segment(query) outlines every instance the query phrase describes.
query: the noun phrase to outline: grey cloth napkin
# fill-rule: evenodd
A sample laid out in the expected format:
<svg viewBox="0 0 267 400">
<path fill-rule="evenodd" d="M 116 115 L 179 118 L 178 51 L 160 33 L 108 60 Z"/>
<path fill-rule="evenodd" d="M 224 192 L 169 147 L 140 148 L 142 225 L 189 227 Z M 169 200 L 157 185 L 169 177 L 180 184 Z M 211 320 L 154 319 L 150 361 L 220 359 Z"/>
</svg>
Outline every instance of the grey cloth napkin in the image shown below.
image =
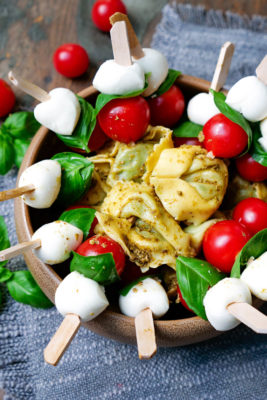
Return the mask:
<svg viewBox="0 0 267 400">
<path fill-rule="evenodd" d="M 5 389 L 5 400 L 61 400 L 138 399 L 157 400 L 174 399 L 223 400 L 227 399 L 242 400 L 265 400 L 267 396 L 267 345 L 266 336 L 256 334 L 242 326 L 215 339 L 198 344 L 180 348 L 161 348 L 151 361 L 139 361 L 135 347 L 121 344 L 98 336 L 85 329 L 81 328 L 57 368 L 45 364 L 43 360 L 43 350 L 63 318 L 54 309 L 46 310 L 35 309 L 15 302 L 5 293 L 5 303 L 1 306 L 0 319 L 0 387 Z M 230 40 L 236 43 L 236 49 L 228 81 L 228 86 L 244 75 L 253 74 L 256 66 L 266 52 L 267 34 L 267 20 L 258 16 L 250 20 L 228 13 L 225 17 L 218 11 L 205 12 L 202 8 L 172 5 L 164 7 L 162 19 L 157 28 L 153 40 L 153 47 L 158 48 L 167 56 L 170 66 L 184 72 L 211 80 L 220 47 L 225 41 Z M 12 244 L 16 243 L 12 201 L 0 204 L 0 214 L 3 215 L 8 226 Z M 14 187 L 17 170 L 13 169 L 10 173 L 0 179 L 0 190 Z M 10 269 L 18 269 L 26 267 L 21 257 L 9 262 Z"/>
</svg>

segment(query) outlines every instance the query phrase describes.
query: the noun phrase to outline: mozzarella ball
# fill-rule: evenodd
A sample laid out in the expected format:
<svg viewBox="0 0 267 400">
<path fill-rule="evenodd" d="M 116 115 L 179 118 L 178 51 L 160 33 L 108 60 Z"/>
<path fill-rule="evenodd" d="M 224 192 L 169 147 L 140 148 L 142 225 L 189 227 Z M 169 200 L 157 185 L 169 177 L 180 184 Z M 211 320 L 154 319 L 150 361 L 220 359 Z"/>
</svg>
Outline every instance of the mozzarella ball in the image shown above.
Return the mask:
<svg viewBox="0 0 267 400">
<path fill-rule="evenodd" d="M 250 263 L 246 268 L 241 275 L 241 280 L 246 283 L 253 295 L 267 302 L 267 251 L 259 257 Z"/>
<path fill-rule="evenodd" d="M 35 107 L 34 111 L 34 115 L 37 121 L 49 129 L 58 134 L 64 135 L 68 136 L 72 134 L 75 127 L 79 119 L 81 108 L 78 99 L 74 93 L 70 90 L 65 88 L 56 88 L 49 92 L 50 99 L 39 104 Z"/>
<path fill-rule="evenodd" d="M 67 275 L 57 288 L 55 295 L 55 304 L 58 311 L 64 316 L 70 313 L 78 315 L 82 321 L 89 321 L 95 318 L 106 309 L 109 303 L 106 297 L 104 288 L 95 281 L 84 276 L 75 271 Z"/>
<path fill-rule="evenodd" d="M 209 93 L 199 93 L 190 100 L 188 104 L 187 111 L 188 118 L 190 121 L 200 125 L 205 125 L 206 122 L 215 115 L 220 113 L 214 102 L 213 95 Z"/>
<path fill-rule="evenodd" d="M 107 94 L 122 95 L 126 94 L 140 90 L 144 88 L 145 80 L 144 73 L 141 67 L 137 64 L 133 64 L 129 66 L 125 66 L 118 64 L 113 60 L 108 60 L 101 65 L 96 74 L 93 81 L 93 85 L 99 92 Z"/>
<path fill-rule="evenodd" d="M 27 193 L 21 196 L 25 203 L 30 206 L 36 208 L 40 209 L 45 208 L 49 208 L 53 203 L 56 199 L 60 190 L 61 184 L 61 166 L 57 161 L 53 160 L 43 160 L 27 168 L 22 174 L 19 180 L 18 186 L 20 187 L 33 184 L 35 188 L 34 191 Z"/>
<path fill-rule="evenodd" d="M 168 63 L 166 58 L 163 54 L 158 51 L 154 49 L 148 48 L 144 48 L 143 50 L 145 54 L 143 58 L 137 59 L 133 58 L 134 62 L 140 65 L 143 70 L 145 74 L 150 73 L 148 79 L 148 85 L 147 89 L 143 92 L 142 96 L 148 96 L 155 92 L 164 81 L 168 74 Z"/>
<path fill-rule="evenodd" d="M 169 301 L 166 292 L 162 286 L 157 280 L 150 278 L 146 278 L 139 282 L 133 287 L 131 288 L 129 292 L 126 296 L 120 295 L 119 300 L 119 305 L 122 313 L 130 317 L 136 317 L 143 309 L 150 308 L 153 314 L 154 318 L 159 318 L 167 312 L 169 308 Z"/>
<path fill-rule="evenodd" d="M 260 121 L 266 117 L 267 117 L 267 86 L 255 76 L 249 76 L 243 78 L 236 83 L 229 91 L 226 98 L 226 102 L 229 106 L 243 114 L 246 119 L 252 122 Z"/>
<path fill-rule="evenodd" d="M 227 306 L 235 302 L 243 302 L 251 304 L 252 300 L 251 298 L 251 294 L 247 285 L 239 279 L 235 278 L 225 278 L 220 281 L 214 286 L 209 289 L 206 294 L 203 301 L 207 317 L 210 323 L 216 330 L 221 331 L 225 331 L 234 328 L 241 322 L 231 315 L 227 309 Z"/>
<path fill-rule="evenodd" d="M 54 222 L 46 224 L 39 228 L 32 236 L 32 240 L 41 239 L 41 247 L 33 250 L 37 257 L 45 263 L 53 265 L 60 263 L 68 259 L 70 256 L 71 251 L 75 250 L 81 243 L 83 239 L 83 232 L 78 228 L 66 222 L 62 221 L 54 221 Z"/>
<path fill-rule="evenodd" d="M 267 118 L 266 118 L 260 122 L 260 129 L 262 137 L 258 140 L 265 152 L 266 151 L 267 153 Z"/>
</svg>

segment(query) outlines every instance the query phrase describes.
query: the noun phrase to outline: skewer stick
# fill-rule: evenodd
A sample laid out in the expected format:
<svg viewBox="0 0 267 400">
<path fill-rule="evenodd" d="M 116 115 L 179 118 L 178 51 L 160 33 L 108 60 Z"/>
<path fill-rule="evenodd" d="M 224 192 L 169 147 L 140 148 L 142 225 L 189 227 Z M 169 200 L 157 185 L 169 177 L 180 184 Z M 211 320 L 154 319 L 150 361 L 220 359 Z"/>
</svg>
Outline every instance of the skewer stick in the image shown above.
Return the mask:
<svg viewBox="0 0 267 400">
<path fill-rule="evenodd" d="M 228 311 L 240 321 L 247 326 L 257 333 L 263 334 L 267 334 L 267 316 L 262 313 L 258 310 L 249 304 L 243 302 L 237 303 L 237 302 L 231 304 L 227 307 Z"/>
<path fill-rule="evenodd" d="M 47 363 L 56 366 L 59 361 L 70 344 L 73 338 L 77 332 L 81 324 L 81 321 L 79 316 L 75 314 L 67 314 L 59 327 L 47 346 L 44 351 L 44 358 Z"/>
<path fill-rule="evenodd" d="M 261 62 L 256 69 L 256 72 L 257 78 L 261 80 L 266 86 L 267 84 L 267 55 L 265 55 L 265 56 Z"/>
<path fill-rule="evenodd" d="M 18 197 L 24 194 L 31 192 L 36 189 L 35 188 L 34 185 L 26 185 L 28 186 L 24 186 L 16 188 L 15 188 L 0 192 L 0 201 L 3 201 Z"/>
<path fill-rule="evenodd" d="M 221 47 L 221 49 L 215 70 L 211 84 L 210 88 L 216 91 L 219 91 L 223 86 L 227 78 L 228 73 L 230 66 L 235 47 L 234 44 L 228 41 Z"/>
<path fill-rule="evenodd" d="M 5 261 L 15 257 L 29 250 L 36 249 L 34 248 L 39 248 L 41 245 L 41 241 L 42 240 L 38 239 L 33 241 L 23 242 L 11 247 L 4 250 L 0 251 L 0 261 Z"/>
<path fill-rule="evenodd" d="M 127 29 L 125 21 L 119 21 L 121 22 L 116 22 L 113 26 L 110 31 L 112 46 L 113 51 L 114 59 L 116 63 L 124 66 L 128 66 L 132 65 L 131 55 L 130 50 L 128 38 Z"/>
<path fill-rule="evenodd" d="M 44 90 L 36 85 L 24 79 L 19 77 L 12 71 L 8 72 L 8 77 L 11 83 L 20 89 L 34 98 L 41 102 L 44 102 L 50 99 L 50 97 L 48 93 Z"/>
<path fill-rule="evenodd" d="M 154 325 L 153 319 L 152 312 L 150 308 L 146 308 L 138 314 L 135 318 L 135 324 L 137 343 L 138 350 L 138 354 L 140 359 L 149 359 L 153 357 L 157 350 Z"/>
<path fill-rule="evenodd" d="M 113 26 L 116 22 L 125 21 L 127 29 L 130 48 L 132 56 L 136 59 L 140 59 L 140 58 L 144 57 L 145 53 L 144 52 L 137 36 L 129 19 L 127 15 L 119 12 L 117 12 L 111 16 L 109 20 Z"/>
</svg>

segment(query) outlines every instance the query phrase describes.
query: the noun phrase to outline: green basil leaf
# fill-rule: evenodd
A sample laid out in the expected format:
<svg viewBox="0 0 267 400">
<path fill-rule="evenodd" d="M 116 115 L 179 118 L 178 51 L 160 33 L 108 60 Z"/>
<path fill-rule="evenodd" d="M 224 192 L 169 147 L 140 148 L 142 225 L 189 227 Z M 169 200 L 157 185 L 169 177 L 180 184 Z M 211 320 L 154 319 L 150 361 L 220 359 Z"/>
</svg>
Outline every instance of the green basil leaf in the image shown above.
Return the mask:
<svg viewBox="0 0 267 400">
<path fill-rule="evenodd" d="M 15 155 L 14 162 L 18 169 L 19 168 L 20 168 L 22 162 L 26 152 L 30 144 L 30 140 L 28 139 L 15 139 L 14 142 L 14 147 Z"/>
<path fill-rule="evenodd" d="M 40 127 L 40 124 L 36 120 L 33 113 L 34 112 L 23 111 L 17 112 L 10 115 L 5 121 L 2 126 L 9 134 L 15 138 L 24 139 L 28 139 L 33 137 L 36 132 Z"/>
<path fill-rule="evenodd" d="M 0 250 L 2 250 L 6 249 L 10 247 L 10 242 L 8 236 L 8 232 L 7 227 L 5 223 L 4 219 L 1 215 L 0 217 Z M 2 267 L 7 264 L 8 260 L 0 262 L 0 267 Z"/>
<path fill-rule="evenodd" d="M 209 287 L 214 286 L 219 281 L 225 277 L 225 275 L 221 273 L 210 264 L 208 262 L 194 258 L 191 258 L 179 256 L 177 259 L 176 264 L 177 281 L 182 295 L 187 305 L 199 316 L 204 319 L 207 319 L 203 302 L 203 300 Z"/>
<path fill-rule="evenodd" d="M 70 272 L 76 271 L 80 273 L 86 277 L 96 281 L 100 284 L 104 285 L 108 285 L 113 283 L 119 279 L 115 265 L 114 259 L 111 253 L 107 253 L 95 256 L 82 256 L 77 253 L 73 252 L 73 258 L 70 264 Z"/>
<path fill-rule="evenodd" d="M 76 209 L 75 209 L 63 212 L 59 218 L 59 220 L 61 220 L 69 223 L 75 226 L 83 231 L 84 236 L 84 240 L 86 239 L 90 231 L 91 226 L 94 219 L 96 210 L 91 208 L 78 208 Z"/>
<path fill-rule="evenodd" d="M 168 91 L 175 82 L 179 75 L 180 77 L 181 73 L 179 70 L 170 69 L 169 68 L 167 77 L 165 80 L 160 86 L 156 92 L 151 95 L 152 98 L 157 97 L 163 94 Z"/>
<path fill-rule="evenodd" d="M 76 153 L 68 152 L 62 152 L 64 153 L 59 153 L 53 156 L 52 159 L 58 161 L 60 164 L 62 169 L 61 186 L 60 192 L 58 196 L 57 201 L 59 204 L 63 204 L 64 206 L 72 204 L 79 200 L 83 196 L 90 186 L 92 174 L 94 167 L 93 163 L 91 162 L 85 157 Z"/>
<path fill-rule="evenodd" d="M 14 162 L 14 158 L 15 154 L 14 153 L 12 141 L 10 139 L 7 135 L 0 131 L 0 175 L 5 175 L 12 167 Z"/>
<path fill-rule="evenodd" d="M 79 120 L 71 136 L 66 136 L 57 134 L 58 138 L 66 145 L 70 147 L 77 148 L 81 149 L 89 153 L 90 151 L 88 144 L 90 138 L 93 131 L 95 127 L 96 121 L 96 116 L 95 111 L 91 104 L 82 98 L 77 96 L 81 107 L 81 111 L 80 115 Z"/>
<path fill-rule="evenodd" d="M 220 112 L 233 122 L 237 124 L 242 128 L 244 129 L 247 134 L 248 138 L 248 143 L 247 150 L 246 150 L 241 154 L 243 155 L 248 151 L 251 145 L 252 141 L 252 131 L 251 127 L 249 123 L 243 116 L 241 113 L 233 109 L 225 102 L 226 96 L 221 92 L 217 92 L 211 89 L 210 88 L 210 92 L 213 94 L 215 103 Z"/>
<path fill-rule="evenodd" d="M 11 271 L 5 268 L 0 266 L 0 283 L 5 282 L 12 278 L 14 273 Z"/>
<path fill-rule="evenodd" d="M 121 289 L 120 291 L 120 295 L 125 296 L 129 293 L 132 288 L 137 284 L 148 278 L 155 278 L 155 276 L 149 275 L 145 275 L 147 276 L 142 276 L 135 280 L 131 282 L 126 286 Z"/>
<path fill-rule="evenodd" d="M 202 131 L 203 127 L 202 125 L 196 124 L 190 121 L 185 121 L 173 130 L 173 135 L 176 137 L 187 137 L 189 138 L 194 137 L 198 137 L 199 133 Z"/>
<path fill-rule="evenodd" d="M 234 264 L 231 271 L 231 277 L 240 278 L 241 273 L 246 266 L 248 261 L 251 257 L 256 258 L 260 257 L 267 249 L 267 228 L 260 231 L 256 234 L 249 240 L 238 254 Z"/>
<path fill-rule="evenodd" d="M 10 294 L 15 300 L 21 303 L 30 305 L 34 307 L 41 308 L 49 308 L 53 306 L 50 300 L 46 297 L 37 284 L 31 274 L 29 270 L 24 270 L 20 271 L 15 271 L 11 279 L 7 281 L 7 287 Z"/>
<path fill-rule="evenodd" d="M 266 167 L 267 167 L 267 153 L 262 147 L 258 140 L 261 136 L 260 127 L 259 129 L 259 124 L 255 124 L 254 126 L 253 135 L 252 144 L 251 148 L 249 152 L 253 159 L 262 165 Z"/>
</svg>

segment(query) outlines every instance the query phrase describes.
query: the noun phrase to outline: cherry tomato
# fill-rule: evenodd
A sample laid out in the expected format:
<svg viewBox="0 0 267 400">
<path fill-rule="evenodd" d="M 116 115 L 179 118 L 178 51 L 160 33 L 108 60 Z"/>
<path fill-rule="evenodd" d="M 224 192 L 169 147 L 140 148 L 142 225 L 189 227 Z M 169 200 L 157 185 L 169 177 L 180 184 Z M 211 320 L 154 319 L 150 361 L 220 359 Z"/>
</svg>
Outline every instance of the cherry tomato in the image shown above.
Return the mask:
<svg viewBox="0 0 267 400">
<path fill-rule="evenodd" d="M 95 227 L 98 223 L 98 221 L 96 217 L 95 217 L 91 225 L 90 231 L 89 232 L 88 237 L 90 237 L 94 235 L 94 229 Z M 78 205 L 73 205 L 67 208 L 66 211 L 73 210 L 73 209 L 86 208 L 93 208 L 91 207 L 86 205 L 82 205 L 76 204 Z"/>
<path fill-rule="evenodd" d="M 109 19 L 114 13 L 118 12 L 126 14 L 128 13 L 124 4 L 121 0 L 99 0 L 94 3 L 92 10 L 92 14 L 91 12 L 93 22 L 97 28 L 105 32 L 106 32 L 110 31 L 111 27 L 111 25 Z"/>
<path fill-rule="evenodd" d="M 185 103 L 183 94 L 179 88 L 174 84 L 170 89 L 161 95 L 157 97 L 148 99 L 149 106 L 151 115 L 151 124 L 154 126 L 160 125 L 162 126 L 171 128 L 178 122 L 182 115 L 185 107 Z"/>
<path fill-rule="evenodd" d="M 220 221 L 211 226 L 205 233 L 203 241 L 203 250 L 206 260 L 221 271 L 226 273 L 230 272 L 234 263 L 236 256 L 250 238 L 251 237 L 247 229 L 235 221 L 231 220 Z"/>
<path fill-rule="evenodd" d="M 115 241 L 109 237 L 96 235 L 97 236 L 93 236 L 82 243 L 76 250 L 77 253 L 83 256 L 92 256 L 109 253 L 112 253 L 117 271 L 118 275 L 121 275 L 125 265 L 125 255 L 123 250 L 121 246 Z"/>
<path fill-rule="evenodd" d="M 249 155 L 248 153 L 241 157 L 236 160 L 236 166 L 240 176 L 249 181 L 260 182 L 258 181 L 263 181 L 267 179 L 267 167 L 264 166 L 259 163 L 252 158 L 250 154 Z"/>
<path fill-rule="evenodd" d="M 11 88 L 4 80 L 0 79 L 0 117 L 3 117 L 10 113 L 13 108 L 15 104 L 15 96 Z"/>
<path fill-rule="evenodd" d="M 245 131 L 237 124 L 233 122 L 226 117 L 220 113 L 211 118 L 207 122 L 203 127 L 204 141 L 204 146 L 207 151 L 211 151 L 216 157 L 229 158 L 234 157 L 241 153 L 246 147 L 248 143 L 248 137 Z"/>
<path fill-rule="evenodd" d="M 57 71 L 61 74 L 69 78 L 72 78 L 80 76 L 84 74 L 88 68 L 90 60 L 86 51 L 83 47 L 77 44 L 72 43 L 68 43 L 62 45 L 58 47 L 54 54 L 53 59 L 54 66 Z"/>
<path fill-rule="evenodd" d="M 121 98 L 112 100 L 101 109 L 98 115 L 98 119 L 101 127 L 105 134 L 111 138 L 111 139 L 126 143 L 140 139 L 145 133 L 149 123 L 150 117 L 150 113 L 148 105 L 145 99 L 139 96 L 136 97 L 119 99 Z"/>
<path fill-rule="evenodd" d="M 88 142 L 88 146 L 90 150 L 91 151 L 95 151 L 101 148 L 105 143 L 108 139 L 108 138 L 104 133 L 101 128 L 98 121 L 97 120 L 96 125 Z M 85 154 L 89 153 L 82 149 L 71 147 L 70 147 L 72 150 L 78 152 L 76 153 Z"/>
<path fill-rule="evenodd" d="M 255 198 L 247 198 L 238 203 L 234 210 L 233 215 L 234 220 L 247 228 L 251 235 L 255 234 L 261 230 L 267 228 L 267 204 L 265 201 Z"/>
<path fill-rule="evenodd" d="M 192 145 L 204 147 L 202 142 L 199 141 L 198 138 L 194 137 L 177 137 L 173 136 L 174 147 L 178 147 L 182 145 Z"/>
<path fill-rule="evenodd" d="M 194 313 L 194 311 L 190 309 L 184 299 L 180 290 L 179 285 L 177 285 L 177 290 L 180 300 L 181 304 L 189 311 L 193 313 Z"/>
</svg>

